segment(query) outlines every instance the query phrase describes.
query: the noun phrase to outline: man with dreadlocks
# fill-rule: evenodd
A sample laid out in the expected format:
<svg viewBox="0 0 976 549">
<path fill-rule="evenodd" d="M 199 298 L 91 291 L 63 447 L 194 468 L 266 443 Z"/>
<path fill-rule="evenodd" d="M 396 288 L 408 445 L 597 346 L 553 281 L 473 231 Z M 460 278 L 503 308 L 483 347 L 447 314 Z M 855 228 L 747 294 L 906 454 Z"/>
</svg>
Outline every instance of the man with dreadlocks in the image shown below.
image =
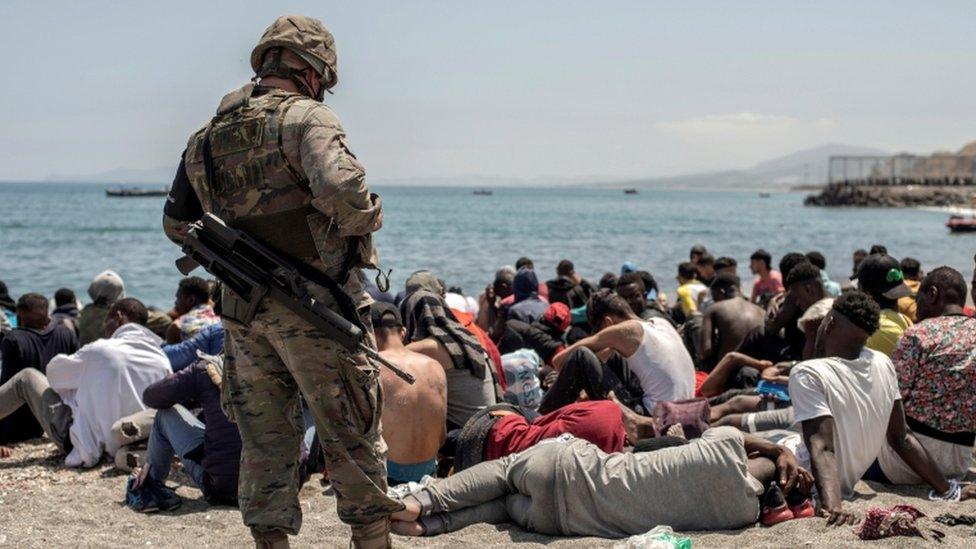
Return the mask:
<svg viewBox="0 0 976 549">
<path fill-rule="evenodd" d="M 364 329 L 367 345 L 374 346 L 360 268 L 376 266 L 371 234 L 382 226 L 381 200 L 367 188 L 364 169 L 347 147 L 345 134 L 333 111 L 321 103 L 325 92 L 337 83 L 337 57 L 334 38 L 319 21 L 305 16 L 283 16 L 269 26 L 249 57 L 256 75 L 254 81 L 222 98 L 215 117 L 190 138 L 164 209 L 164 227 L 169 238 L 180 244 L 189 223 L 209 212 L 279 252 L 319 272 L 306 289 L 316 299 Z M 228 348 L 221 396 L 229 417 L 238 424 L 243 445 L 238 495 L 242 516 L 259 547 L 288 547 L 288 536 L 299 533 L 302 515 L 298 499 L 300 444 L 303 429 L 301 396 L 311 411 L 323 449 L 341 520 L 351 526 L 354 548 L 389 548 L 389 515 L 403 506 L 386 496 L 386 449 L 380 430 L 381 393 L 378 368 L 363 355 L 350 352 L 278 302 L 264 297 L 255 311 L 225 285 L 222 301 Z"/>
<path fill-rule="evenodd" d="M 461 428 L 477 411 L 496 403 L 496 391 L 487 354 L 477 338 L 459 323 L 441 296 L 427 289 L 417 289 L 406 296 L 400 307 L 406 333 L 407 349 L 423 354 L 437 361 L 445 370 L 447 382 L 447 426 L 449 431 Z"/>
</svg>

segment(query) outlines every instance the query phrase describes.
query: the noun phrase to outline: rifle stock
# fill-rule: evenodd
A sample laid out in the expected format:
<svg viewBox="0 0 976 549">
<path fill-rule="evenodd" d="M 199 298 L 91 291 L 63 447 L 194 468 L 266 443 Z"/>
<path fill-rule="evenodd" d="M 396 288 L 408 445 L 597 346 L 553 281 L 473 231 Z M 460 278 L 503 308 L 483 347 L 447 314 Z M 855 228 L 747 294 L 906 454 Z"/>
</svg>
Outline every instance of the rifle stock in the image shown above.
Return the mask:
<svg viewBox="0 0 976 549">
<path fill-rule="evenodd" d="M 183 249 L 186 256 L 177 260 L 177 267 L 185 276 L 199 265 L 223 283 L 249 304 L 245 322 L 252 320 L 262 299 L 266 296 L 276 300 L 351 352 L 362 353 L 390 369 L 399 377 L 411 384 L 415 381 L 414 377 L 386 360 L 363 342 L 363 330 L 355 323 L 309 295 L 304 289 L 306 282 L 318 283 L 318 281 L 302 275 L 302 267 L 261 244 L 245 233 L 228 226 L 213 214 L 205 214 L 200 221 L 192 224 L 184 240 Z M 330 287 L 337 304 L 342 298 Z"/>
</svg>

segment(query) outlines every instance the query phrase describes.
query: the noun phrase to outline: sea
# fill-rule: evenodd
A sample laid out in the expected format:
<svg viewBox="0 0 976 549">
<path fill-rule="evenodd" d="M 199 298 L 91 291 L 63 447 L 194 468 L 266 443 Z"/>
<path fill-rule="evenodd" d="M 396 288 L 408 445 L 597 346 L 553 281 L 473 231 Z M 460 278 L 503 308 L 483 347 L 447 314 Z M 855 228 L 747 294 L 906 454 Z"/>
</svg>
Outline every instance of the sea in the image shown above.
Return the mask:
<svg viewBox="0 0 976 549">
<path fill-rule="evenodd" d="M 967 280 L 973 275 L 976 234 L 952 234 L 945 228 L 946 212 L 905 209 L 832 209 L 803 206 L 803 193 L 773 193 L 768 198 L 751 191 L 643 190 L 635 195 L 608 188 L 550 188 L 507 187 L 492 189 L 492 195 L 474 195 L 472 188 L 388 186 L 374 189 L 382 195 L 386 221 L 376 240 L 382 268 L 391 270 L 392 289 L 396 292 L 413 271 L 429 269 L 448 284 L 476 296 L 492 281 L 495 270 L 524 256 L 531 257 L 541 280 L 552 278 L 558 261 L 572 259 L 579 274 L 595 282 L 606 272 L 617 272 L 627 260 L 653 273 L 662 290 L 673 296 L 677 264 L 688 259 L 689 247 L 701 243 L 716 257 L 727 255 L 738 260 L 740 275 L 749 287 L 748 257 L 758 248 L 769 250 L 776 262 L 785 252 L 818 250 L 827 257 L 827 271 L 835 281 L 850 277 L 852 251 L 881 243 L 896 257 L 915 256 L 926 270 L 945 264 L 962 271 Z M 36 291 L 51 297 L 58 288 L 72 288 L 83 302 L 89 301 L 86 291 L 92 277 L 105 269 L 115 270 L 124 278 L 127 294 L 162 309 L 171 306 L 180 275 L 174 264 L 181 252 L 161 232 L 163 197 L 117 198 L 105 196 L 106 184 L 37 182 L 33 183 L 0 183 L 0 279 L 6 282 L 13 296 Z"/>
</svg>

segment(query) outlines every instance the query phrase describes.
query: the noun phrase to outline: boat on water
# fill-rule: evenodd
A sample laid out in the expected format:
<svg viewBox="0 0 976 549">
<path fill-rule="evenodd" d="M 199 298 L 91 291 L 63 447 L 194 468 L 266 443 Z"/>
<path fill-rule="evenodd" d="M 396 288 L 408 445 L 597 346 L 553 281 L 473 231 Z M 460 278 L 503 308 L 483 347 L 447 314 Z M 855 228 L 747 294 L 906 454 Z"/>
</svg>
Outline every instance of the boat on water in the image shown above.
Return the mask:
<svg viewBox="0 0 976 549">
<path fill-rule="evenodd" d="M 473 191 L 474 196 L 475 195 L 482 196 L 491 196 L 493 193 L 493 191 L 485 189 L 479 189 Z"/>
<path fill-rule="evenodd" d="M 760 198 L 769 198 L 771 197 L 771 193 L 766 192 L 762 192 L 758 194 Z"/>
<path fill-rule="evenodd" d="M 958 233 L 967 232 L 976 232 L 976 216 L 971 216 L 967 217 L 960 215 L 951 215 L 946 225 L 950 232 Z"/>
<path fill-rule="evenodd" d="M 109 197 L 154 197 L 165 196 L 168 194 L 168 190 L 164 188 L 159 188 L 151 189 L 135 187 L 113 187 L 105 190 L 106 195 Z"/>
<path fill-rule="evenodd" d="M 630 188 L 628 189 L 624 189 L 624 194 L 633 195 L 634 195 L 638 194 L 638 190 L 634 188 Z"/>
</svg>

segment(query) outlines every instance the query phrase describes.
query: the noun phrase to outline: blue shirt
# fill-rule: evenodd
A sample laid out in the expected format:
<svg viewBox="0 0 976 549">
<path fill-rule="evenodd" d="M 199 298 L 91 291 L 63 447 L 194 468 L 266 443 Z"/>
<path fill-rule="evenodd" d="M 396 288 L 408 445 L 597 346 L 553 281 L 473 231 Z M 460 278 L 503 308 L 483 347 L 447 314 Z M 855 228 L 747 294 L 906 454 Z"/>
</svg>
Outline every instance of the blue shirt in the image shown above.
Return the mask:
<svg viewBox="0 0 976 549">
<path fill-rule="evenodd" d="M 222 353 L 224 340 L 224 329 L 220 322 L 206 327 L 189 339 L 176 344 L 164 345 L 163 350 L 170 362 L 174 373 L 198 361 L 197 350 L 209 355 L 216 355 Z"/>
</svg>

